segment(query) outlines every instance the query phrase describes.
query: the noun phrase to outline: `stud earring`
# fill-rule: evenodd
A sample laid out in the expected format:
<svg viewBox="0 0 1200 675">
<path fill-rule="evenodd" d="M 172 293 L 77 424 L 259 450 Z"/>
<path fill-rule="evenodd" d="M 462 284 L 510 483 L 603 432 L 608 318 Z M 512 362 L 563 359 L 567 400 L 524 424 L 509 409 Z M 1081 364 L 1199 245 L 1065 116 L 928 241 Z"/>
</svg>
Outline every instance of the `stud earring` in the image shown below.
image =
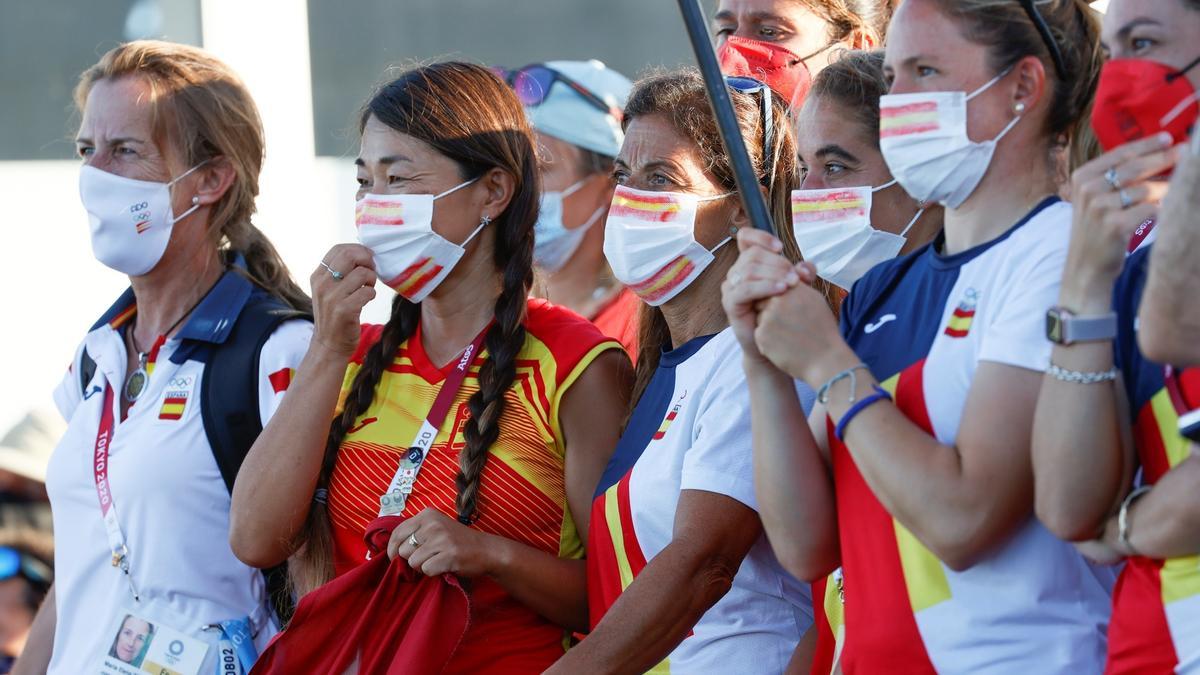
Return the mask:
<svg viewBox="0 0 1200 675">
<path fill-rule="evenodd" d="M 193 196 L 192 200 L 192 204 L 198 206 L 200 203 L 200 198 L 197 196 Z"/>
<path fill-rule="evenodd" d="M 1023 114 L 1026 108 L 1025 102 L 1017 102 L 1014 106 L 1014 112 L 1018 115 Z"/>
<path fill-rule="evenodd" d="M 480 226 L 486 226 L 492 222 L 492 218 L 486 214 L 481 216 L 480 222 Z"/>
</svg>

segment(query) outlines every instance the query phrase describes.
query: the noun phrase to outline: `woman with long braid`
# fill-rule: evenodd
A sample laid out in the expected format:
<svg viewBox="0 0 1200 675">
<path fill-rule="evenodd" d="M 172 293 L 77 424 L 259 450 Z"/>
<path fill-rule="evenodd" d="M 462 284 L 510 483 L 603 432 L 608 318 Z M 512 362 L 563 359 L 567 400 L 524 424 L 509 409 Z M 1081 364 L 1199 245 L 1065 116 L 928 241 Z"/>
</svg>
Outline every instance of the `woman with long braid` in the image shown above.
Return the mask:
<svg viewBox="0 0 1200 675">
<path fill-rule="evenodd" d="M 312 345 L 279 412 L 247 456 L 245 478 L 235 486 L 231 541 L 240 559 L 262 567 L 288 560 L 294 584 L 301 595 L 365 561 L 364 529 L 378 514 L 406 517 L 393 532 L 387 552 L 427 576 L 452 573 L 466 580 L 471 598 L 470 627 L 448 671 L 538 672 L 563 654 L 564 631 L 587 628 L 587 605 L 583 552 L 593 491 L 614 448 L 629 389 L 629 363 L 621 348 L 576 314 L 528 297 L 539 186 L 531 131 L 514 92 L 485 68 L 461 63 L 443 63 L 408 71 L 379 91 L 362 110 L 356 220 L 361 244 L 335 245 L 312 276 L 317 326 Z M 377 278 L 398 292 L 386 326 L 358 326 L 359 311 L 373 296 Z"/>
</svg>

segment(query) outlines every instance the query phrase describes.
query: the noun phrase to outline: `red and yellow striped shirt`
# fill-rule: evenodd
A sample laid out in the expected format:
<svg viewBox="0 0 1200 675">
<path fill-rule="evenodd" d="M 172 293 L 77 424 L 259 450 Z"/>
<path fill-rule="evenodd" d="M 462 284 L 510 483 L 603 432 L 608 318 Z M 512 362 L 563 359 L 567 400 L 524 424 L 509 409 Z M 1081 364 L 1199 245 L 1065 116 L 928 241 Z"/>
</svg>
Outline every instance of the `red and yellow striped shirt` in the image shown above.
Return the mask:
<svg viewBox="0 0 1200 675">
<path fill-rule="evenodd" d="M 565 558 L 583 558 L 584 549 L 566 505 L 564 470 L 566 451 L 559 419 L 561 401 L 572 384 L 603 351 L 621 348 L 582 317 L 542 300 L 529 300 L 525 344 L 516 361 L 517 376 L 507 393 L 499 438 L 490 448 L 479 491 L 477 528 Z M 384 493 L 455 360 L 439 368 L 426 357 L 419 328 L 400 348 L 381 379 L 371 406 L 357 419 L 343 441 L 331 482 L 328 500 L 335 542 L 335 572 L 340 575 L 365 561 L 366 549 L 363 539 L 366 525 L 378 515 L 380 495 Z M 503 671 L 539 672 L 563 654 L 564 632 L 509 595 L 494 580 L 481 578 L 468 581 L 471 595 L 471 626 L 449 669 L 454 672 Z M 402 515 L 410 517 L 430 506 L 454 518 L 459 453 L 465 446 L 463 431 L 469 415 L 467 400 L 479 389 L 478 370 L 488 355 L 486 348 L 475 358 L 423 466 Z M 346 373 L 343 390 L 344 397 L 369 347 L 379 339 L 382 326 L 364 326 L 360 346 Z"/>
</svg>

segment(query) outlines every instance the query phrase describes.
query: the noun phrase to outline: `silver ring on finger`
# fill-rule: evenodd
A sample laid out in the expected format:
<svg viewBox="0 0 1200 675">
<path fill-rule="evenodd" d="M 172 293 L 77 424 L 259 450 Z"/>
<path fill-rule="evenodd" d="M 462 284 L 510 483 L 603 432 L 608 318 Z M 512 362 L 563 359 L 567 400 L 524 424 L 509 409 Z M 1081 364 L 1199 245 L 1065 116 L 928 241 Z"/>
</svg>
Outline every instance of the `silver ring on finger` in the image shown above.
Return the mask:
<svg viewBox="0 0 1200 675">
<path fill-rule="evenodd" d="M 415 533 L 411 533 L 406 542 L 415 549 L 420 546 L 420 542 L 416 538 Z"/>
<path fill-rule="evenodd" d="M 1122 191 L 1122 186 L 1119 179 L 1116 167 L 1111 167 L 1105 172 L 1104 177 L 1105 181 L 1109 184 L 1113 191 Z"/>
<path fill-rule="evenodd" d="M 336 281 L 342 280 L 345 276 L 343 273 L 336 270 L 329 266 L 326 262 L 322 260 L 319 264 L 327 270 L 332 278 Z"/>
<path fill-rule="evenodd" d="M 1122 209 L 1129 209 L 1134 204 L 1134 200 L 1124 188 L 1120 188 L 1118 192 L 1120 199 Z"/>
</svg>

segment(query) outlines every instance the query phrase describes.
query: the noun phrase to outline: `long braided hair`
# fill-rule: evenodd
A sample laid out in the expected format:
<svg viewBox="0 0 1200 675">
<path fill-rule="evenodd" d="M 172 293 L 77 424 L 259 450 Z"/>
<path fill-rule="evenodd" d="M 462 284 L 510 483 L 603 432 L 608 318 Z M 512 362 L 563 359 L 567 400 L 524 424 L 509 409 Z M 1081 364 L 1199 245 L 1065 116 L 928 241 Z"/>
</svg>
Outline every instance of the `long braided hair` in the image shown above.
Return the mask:
<svg viewBox="0 0 1200 675">
<path fill-rule="evenodd" d="M 417 138 L 458 164 L 462 180 L 473 179 L 496 167 L 514 177 L 514 194 L 506 209 L 489 226 L 495 228 L 493 263 L 501 281 L 501 291 L 495 305 L 494 320 L 484 340 L 488 355 L 479 371 L 479 390 L 468 399 L 470 415 L 464 427 L 465 447 L 460 453 L 455 507 L 461 522 L 470 523 L 479 517 L 480 482 L 490 446 L 498 439 L 507 393 L 515 378 L 517 357 L 526 339 L 524 320 L 528 293 L 533 279 L 533 226 L 537 218 L 539 187 L 533 138 L 522 107 L 512 91 L 485 67 L 459 62 L 446 62 L 409 70 L 380 89 L 361 111 L 360 132 L 371 117 L 399 132 Z M 378 384 L 401 345 L 416 332 L 421 307 L 397 295 L 393 302 L 391 315 L 378 340 L 366 353 L 344 403 L 343 411 L 331 424 L 317 488 L 328 488 L 345 433 L 373 402 Z M 332 578 L 332 540 L 326 504 L 314 502 L 303 532 L 301 546 L 289 566 L 294 590 L 302 595 Z"/>
</svg>

